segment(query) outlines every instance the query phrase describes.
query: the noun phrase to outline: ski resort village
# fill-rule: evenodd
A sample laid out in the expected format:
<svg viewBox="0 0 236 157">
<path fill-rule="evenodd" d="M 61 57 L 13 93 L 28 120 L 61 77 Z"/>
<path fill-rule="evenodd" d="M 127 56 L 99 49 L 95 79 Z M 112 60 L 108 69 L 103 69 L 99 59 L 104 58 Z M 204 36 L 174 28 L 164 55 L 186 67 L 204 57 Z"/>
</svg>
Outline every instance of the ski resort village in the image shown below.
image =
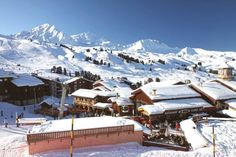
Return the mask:
<svg viewBox="0 0 236 157">
<path fill-rule="evenodd" d="M 28 156 L 43 157 L 55 156 L 59 157 L 76 156 L 168 156 L 236 156 L 236 82 L 235 78 L 236 70 L 236 52 L 229 52 L 211 51 L 187 47 L 182 49 L 169 47 L 169 46 L 156 40 L 141 40 L 126 46 L 116 46 L 107 41 L 94 39 L 88 34 L 81 34 L 74 36 L 68 36 L 57 30 L 54 25 L 44 24 L 33 29 L 9 36 L 0 36 L 0 128 L 0 157 L 24 157 Z"/>
<path fill-rule="evenodd" d="M 22 0 L 2 0 L 0 4 L 0 157 L 236 157 L 236 19 L 236 0 L 230 0 L 135 0 Z"/>
</svg>

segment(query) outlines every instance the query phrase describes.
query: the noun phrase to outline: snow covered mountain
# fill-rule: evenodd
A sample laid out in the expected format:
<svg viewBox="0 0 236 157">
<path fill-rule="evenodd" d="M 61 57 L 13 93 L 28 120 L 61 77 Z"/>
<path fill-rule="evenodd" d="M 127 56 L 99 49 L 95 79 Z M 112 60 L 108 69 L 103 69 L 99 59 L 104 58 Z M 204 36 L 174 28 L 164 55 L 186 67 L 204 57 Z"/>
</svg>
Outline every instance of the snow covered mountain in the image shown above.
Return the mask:
<svg viewBox="0 0 236 157">
<path fill-rule="evenodd" d="M 206 80 L 211 79 L 217 76 L 207 72 L 210 70 L 216 70 L 221 63 L 228 62 L 228 64 L 236 68 L 236 64 L 235 60 L 236 56 L 236 52 L 228 52 L 210 51 L 197 48 L 191 48 L 187 47 L 182 49 L 170 47 L 166 44 L 156 40 L 147 39 L 138 41 L 130 45 L 122 46 L 118 49 L 114 49 L 110 47 L 111 43 L 90 33 L 83 33 L 70 36 L 60 31 L 53 25 L 45 24 L 34 28 L 30 31 L 25 31 L 12 36 L 0 35 L 0 68 L 18 73 L 28 72 L 29 73 L 35 72 L 49 76 L 54 75 L 49 70 L 54 66 L 60 66 L 67 69 L 67 71 L 74 72 L 80 70 L 84 70 L 89 71 L 102 77 L 126 77 L 135 82 L 141 80 L 143 81 L 149 78 L 159 78 L 162 80 L 181 80 L 183 81 L 187 79 L 194 81 L 201 79 Z M 195 65 L 198 64 L 198 71 L 192 70 L 192 65 Z M 55 77 L 65 77 L 61 75 Z"/>
<path fill-rule="evenodd" d="M 129 45 L 125 46 L 125 50 L 128 51 L 146 52 L 163 53 L 175 53 L 179 51 L 179 49 L 178 48 L 174 48 L 170 47 L 164 43 L 161 42 L 157 40 L 146 39 L 144 40 L 140 40 L 136 42 Z"/>
<path fill-rule="evenodd" d="M 91 33 L 82 33 L 75 35 L 68 35 L 64 33 L 58 29 L 53 25 L 48 24 L 45 24 L 38 26 L 29 31 L 23 31 L 11 36 L 17 39 L 28 39 L 35 40 L 41 43 L 45 42 L 50 43 L 66 44 L 73 45 L 84 45 L 82 46 L 88 45 L 92 46 L 99 45 L 105 45 L 110 43 L 110 42 L 102 38 L 100 38 L 95 35 Z"/>
</svg>

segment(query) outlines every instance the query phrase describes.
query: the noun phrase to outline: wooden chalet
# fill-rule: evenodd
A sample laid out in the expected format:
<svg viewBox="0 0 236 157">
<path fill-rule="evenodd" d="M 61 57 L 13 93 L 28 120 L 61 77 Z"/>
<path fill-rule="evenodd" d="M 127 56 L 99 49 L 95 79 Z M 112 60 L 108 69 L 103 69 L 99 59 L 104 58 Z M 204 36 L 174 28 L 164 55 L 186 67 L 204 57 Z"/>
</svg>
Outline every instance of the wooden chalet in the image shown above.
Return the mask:
<svg viewBox="0 0 236 157">
<path fill-rule="evenodd" d="M 44 100 L 39 104 L 40 106 L 41 107 L 37 109 L 36 108 L 35 113 L 38 113 L 44 115 L 50 116 L 56 118 L 59 116 L 60 106 L 59 102 L 60 102 L 58 98 L 52 97 L 50 97 Z M 64 116 L 66 116 L 68 114 L 67 109 L 67 107 L 65 107 L 64 110 Z"/>
<path fill-rule="evenodd" d="M 0 101 L 8 101 L 10 98 L 11 94 L 9 90 L 11 86 L 12 86 L 11 81 L 15 76 L 10 72 L 5 72 L 7 71 L 0 70 Z"/>
<path fill-rule="evenodd" d="M 77 107 L 88 110 L 89 111 L 93 110 L 95 104 L 99 102 L 102 103 L 108 103 L 108 98 L 117 96 L 116 95 L 116 93 L 108 91 L 103 91 L 87 89 L 80 89 L 71 94 L 74 98 L 74 103 Z"/>
<path fill-rule="evenodd" d="M 110 100 L 108 101 L 112 102 L 112 108 L 114 111 L 114 113 L 119 115 L 120 116 L 129 116 L 133 115 L 134 105 L 134 103 L 129 98 L 119 97 L 113 97 L 108 99 Z"/>
<path fill-rule="evenodd" d="M 121 78 L 111 78 L 113 79 L 109 79 L 99 80 L 97 81 L 93 84 L 94 90 L 105 91 L 112 91 L 117 93 L 115 97 L 109 98 L 109 103 L 110 101 L 112 106 L 108 109 L 112 110 L 110 111 L 116 115 L 122 116 L 129 115 L 133 115 L 134 104 L 133 103 L 129 98 L 131 95 L 132 90 L 129 83 L 123 81 L 128 81 L 127 79 Z"/>
<path fill-rule="evenodd" d="M 92 89 L 94 81 L 89 80 L 83 77 L 75 77 L 73 78 L 68 80 L 63 83 L 66 84 L 67 84 L 68 89 L 67 93 L 70 94 L 77 90 L 81 88 L 86 89 Z"/>
<path fill-rule="evenodd" d="M 26 105 L 35 104 L 40 102 L 43 100 L 44 92 L 44 83 L 40 80 L 30 75 L 24 74 L 18 74 L 17 77 L 12 80 L 11 81 L 11 85 L 9 89 L 11 91 L 11 95 L 9 101 L 10 102 L 17 105 Z"/>
<path fill-rule="evenodd" d="M 37 78 L 44 82 L 44 92 L 46 96 L 53 96 L 59 98 L 61 97 L 62 91 L 62 87 L 59 79 L 54 79 L 38 76 L 37 77 Z"/>
<path fill-rule="evenodd" d="M 54 79 L 37 76 L 39 79 L 43 81 L 45 85 L 45 94 L 48 96 L 53 96 L 59 98 L 61 97 L 62 91 L 62 84 L 67 84 L 67 94 L 70 94 L 77 90 L 81 88 L 90 89 L 92 89 L 93 81 L 87 79 L 83 77 L 75 77 L 65 81 L 64 82 L 58 79 L 59 78 Z"/>
<path fill-rule="evenodd" d="M 44 83 L 40 80 L 35 77 L 32 76 L 27 74 L 15 74 L 11 72 L 6 72 L 4 71 L 0 72 L 0 100 L 12 103 L 16 105 L 28 105 L 37 103 L 41 101 L 42 101 L 44 94 Z M 5 75 L 2 74 L 5 73 Z"/>
<path fill-rule="evenodd" d="M 197 113 L 205 111 L 206 112 L 214 110 L 214 107 L 207 102 L 202 99 L 200 94 L 192 89 L 187 85 L 163 85 L 159 83 L 155 82 L 150 83 L 145 85 L 138 89 L 133 92 L 130 98 L 134 101 L 136 108 L 141 114 L 153 119 L 159 120 L 175 118 L 179 117 L 182 118 L 186 117 L 193 113 Z"/>
</svg>

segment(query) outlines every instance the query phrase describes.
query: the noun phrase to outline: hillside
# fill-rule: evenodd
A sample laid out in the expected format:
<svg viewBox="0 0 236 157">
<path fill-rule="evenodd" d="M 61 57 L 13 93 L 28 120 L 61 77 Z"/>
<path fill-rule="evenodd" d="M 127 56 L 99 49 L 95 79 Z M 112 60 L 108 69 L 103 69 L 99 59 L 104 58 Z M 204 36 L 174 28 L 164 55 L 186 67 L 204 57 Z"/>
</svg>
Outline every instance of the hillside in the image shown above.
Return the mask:
<svg viewBox="0 0 236 157">
<path fill-rule="evenodd" d="M 159 41 L 147 39 L 138 41 L 134 43 L 117 48 L 112 47 L 108 45 L 115 45 L 108 41 L 98 37 L 93 36 L 91 33 L 82 33 L 79 35 L 67 35 L 57 29 L 54 25 L 45 24 L 24 32 L 9 36 L 0 35 L 0 60 L 1 68 L 7 70 L 12 70 L 17 73 L 21 73 L 25 72 L 30 73 L 36 73 L 47 76 L 54 75 L 49 70 L 54 66 L 60 66 L 64 68 L 69 72 L 73 73 L 76 71 L 84 70 L 89 71 L 102 77 L 126 77 L 133 81 L 147 80 L 149 78 L 159 78 L 162 80 L 179 80 L 183 81 L 188 80 L 195 81 L 211 79 L 217 76 L 207 72 L 210 70 L 216 70 L 221 63 L 226 62 L 230 65 L 236 68 L 236 63 L 234 59 L 236 56 L 236 52 L 228 52 L 210 51 L 197 48 L 191 48 L 187 47 L 182 49 L 169 47 L 168 45 Z M 55 77 L 63 77 L 58 75 Z"/>
</svg>

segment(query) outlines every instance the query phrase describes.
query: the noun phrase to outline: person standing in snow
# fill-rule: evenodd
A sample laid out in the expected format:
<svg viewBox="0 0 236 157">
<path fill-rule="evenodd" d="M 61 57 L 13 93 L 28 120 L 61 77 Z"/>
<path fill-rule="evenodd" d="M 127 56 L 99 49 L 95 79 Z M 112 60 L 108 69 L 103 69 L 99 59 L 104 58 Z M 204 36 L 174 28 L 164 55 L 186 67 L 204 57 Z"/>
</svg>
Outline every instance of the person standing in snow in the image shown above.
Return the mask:
<svg viewBox="0 0 236 157">
<path fill-rule="evenodd" d="M 17 115 L 16 120 L 16 126 L 19 127 L 19 117 Z"/>
<path fill-rule="evenodd" d="M 5 128 L 7 128 L 8 124 L 7 119 L 5 116 L 4 121 Z"/>
</svg>

